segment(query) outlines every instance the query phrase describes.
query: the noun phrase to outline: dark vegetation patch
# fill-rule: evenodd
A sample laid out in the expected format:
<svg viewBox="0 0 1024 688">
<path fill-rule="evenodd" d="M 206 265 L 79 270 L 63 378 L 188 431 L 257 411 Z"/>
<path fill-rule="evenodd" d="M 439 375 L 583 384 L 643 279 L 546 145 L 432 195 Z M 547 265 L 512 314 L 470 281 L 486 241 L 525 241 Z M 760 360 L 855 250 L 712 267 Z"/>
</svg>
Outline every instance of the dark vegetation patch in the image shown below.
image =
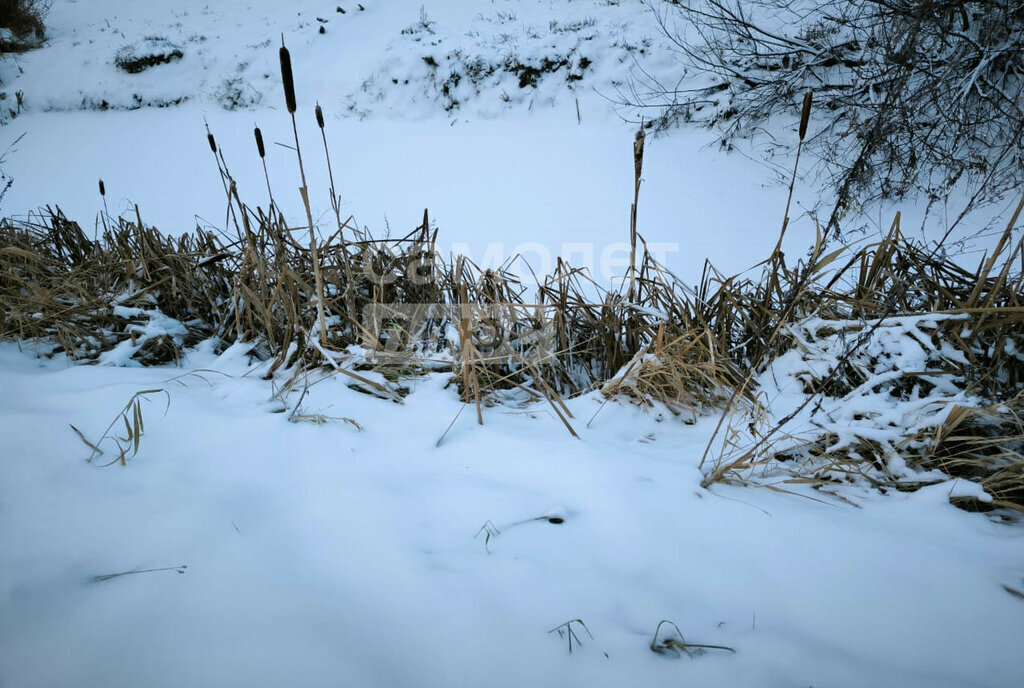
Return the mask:
<svg viewBox="0 0 1024 688">
<path fill-rule="evenodd" d="M 146 339 L 139 348 L 131 357 L 145 366 L 176 364 L 180 359 L 182 353 L 179 345 L 171 335 L 164 334 Z"/>
<path fill-rule="evenodd" d="M 24 52 L 40 45 L 46 36 L 43 20 L 50 6 L 50 0 L 0 0 L 0 53 L 11 53 Z"/>
<path fill-rule="evenodd" d="M 546 74 L 552 74 L 569 65 L 567 58 L 551 58 L 545 57 L 538 62 L 533 64 L 520 62 L 517 58 L 509 58 L 504 65 L 505 70 L 519 76 L 519 88 L 536 87 L 540 79 Z"/>
<path fill-rule="evenodd" d="M 445 111 L 451 112 L 459 107 L 466 98 L 478 96 L 487 87 L 496 85 L 502 74 L 509 74 L 517 77 L 519 89 L 537 88 L 544 79 L 560 74 L 570 86 L 584 79 L 586 70 L 593 64 L 591 60 L 572 51 L 564 55 L 556 55 L 535 60 L 525 59 L 513 54 L 506 56 L 501 62 L 495 62 L 484 56 L 468 54 L 461 49 L 455 49 L 439 57 L 428 55 L 421 58 L 428 70 L 428 86 L 440 97 Z M 399 84 L 398 79 L 391 79 L 393 84 Z"/>
<path fill-rule="evenodd" d="M 182 59 L 184 55 L 181 47 L 162 37 L 147 37 L 141 41 L 123 46 L 117 52 L 114 59 L 114 63 L 116 67 L 130 74 L 137 74 L 149 68 Z"/>
<path fill-rule="evenodd" d="M 146 108 L 164 108 L 176 106 L 188 100 L 188 96 L 181 96 L 173 98 L 154 98 L 144 97 L 138 94 L 132 94 L 130 99 L 126 102 L 111 102 L 105 99 L 99 99 L 83 97 L 80 108 L 84 110 L 107 111 L 128 111 Z"/>
</svg>

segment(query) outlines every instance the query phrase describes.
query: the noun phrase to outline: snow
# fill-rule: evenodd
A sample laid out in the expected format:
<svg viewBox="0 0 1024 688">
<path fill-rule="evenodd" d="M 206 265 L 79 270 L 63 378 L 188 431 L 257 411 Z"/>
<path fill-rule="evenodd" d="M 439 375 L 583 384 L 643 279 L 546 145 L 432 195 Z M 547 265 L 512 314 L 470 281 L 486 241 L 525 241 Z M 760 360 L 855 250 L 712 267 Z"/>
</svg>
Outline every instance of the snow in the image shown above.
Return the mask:
<svg viewBox="0 0 1024 688">
<path fill-rule="evenodd" d="M 149 337 L 182 334 L 182 324 L 152 310 L 119 308 L 119 315 L 138 319 L 137 336 L 90 367 L 38 356 L 34 343 L 0 345 L 0 686 L 463 686 L 631 685 L 1012 687 L 1023 684 L 1024 607 L 1002 587 L 1024 588 L 1024 530 L 950 505 L 951 496 L 988 497 L 978 485 L 962 479 L 886 496 L 856 484 L 841 488 L 842 502 L 793 484 L 790 493 L 717 484 L 705 490 L 698 464 L 719 418 L 705 415 L 689 426 L 662 408 L 645 409 L 593 393 L 567 401 L 578 440 L 545 405 L 504 404 L 484 409 L 482 426 L 463 408 L 446 372 L 414 377 L 401 404 L 358 393 L 342 375 L 309 373 L 305 385 L 280 392 L 292 371 L 268 372 L 240 343 L 219 354 L 206 341 L 175 367 L 140 367 L 130 357 Z M 225 200 L 203 127 L 207 121 L 247 201 L 266 206 L 266 189 L 251 134 L 259 124 L 268 143 L 292 144 L 276 66 L 282 33 L 296 69 L 302 144 L 318 219 L 331 211 L 312 107 L 322 103 L 342 210 L 379 234 L 404 235 L 429 207 L 443 245 L 487 267 L 524 253 L 539 274 L 560 254 L 588 266 L 603 285 L 621 278 L 633 190 L 632 125 L 621 122 L 608 100 L 635 61 L 657 69 L 663 40 L 640 0 L 428 1 L 339 1 L 142 3 L 123 0 L 56 0 L 45 48 L 0 62 L 4 92 L 24 91 L 26 109 L 0 128 L 0 148 L 25 133 L 3 166 L 16 180 L 3 202 L 3 214 L 21 216 L 52 203 L 87 227 L 103 207 L 96 181 L 104 178 L 111 215 L 129 211 L 173 234 L 224 223 Z M 749 268 L 774 248 L 786 197 L 779 172 L 792 164 L 784 150 L 725 156 L 709 146 L 709 132 L 685 130 L 648 140 L 639 208 L 640 231 L 682 279 L 695 283 L 707 258 L 727 274 Z M 952 405 L 974 402 L 936 376 L 928 394 L 908 400 L 878 398 L 870 384 L 960 353 L 929 341 L 931 318 L 887 320 L 864 353 L 880 359 L 869 381 L 832 406 L 806 410 L 792 420 L 792 435 L 822 423 L 849 443 L 859 436 L 890 442 L 900 428 L 933 428 Z M 824 375 L 842 347 L 841 334 L 818 335 L 825 323 L 808 320 L 793 329 L 805 346 L 777 360 L 760 380 L 775 420 L 800 406 L 806 374 Z M 440 63 L 534 63 L 552 55 L 593 60 L 581 73 L 565 68 L 522 90 L 514 73 L 497 70 L 474 85 L 462 80 L 445 95 L 423 57 L 424 44 Z M 70 423 L 93 444 L 134 394 L 158 388 L 167 394 L 139 400 L 146 426 L 137 454 L 121 468 L 112 439 L 95 462 Z M 268 144 L 268 166 L 276 197 L 290 216 L 303 223 L 293 152 Z M 131 75 L 113 67 L 118 50 L 156 38 L 180 47 L 184 56 Z M 655 655 L 649 645 L 662 618 L 678 624 L 688 642 L 734 647 L 692 658 Z M 815 235 L 813 219 L 795 209 L 784 248 L 801 256 Z M 801 181 L 793 202 L 814 206 L 817 191 Z M 577 648 L 555 630 L 576 619 Z M 879 210 L 878 230 L 887 230 L 892 218 Z"/>
<path fill-rule="evenodd" d="M 267 685 L 517 685 L 650 683 L 683 680 L 724 685 L 1016 685 L 1023 675 L 1015 654 L 1024 625 L 1018 606 L 999 586 L 1024 576 L 1022 532 L 955 509 L 947 498 L 971 489 L 942 484 L 908 495 L 859 494 L 860 509 L 758 490 L 724 487 L 702 490 L 696 463 L 713 418 L 692 429 L 624 404 L 611 404 L 576 441 L 542 407 L 489 409 L 482 427 L 464 413 L 439 446 L 435 444 L 460 407 L 443 373 L 419 378 L 403 406 L 354 393 L 336 376 L 311 383 L 303 410 L 358 422 L 289 423 L 270 386 L 239 348 L 219 356 L 195 351 L 180 369 L 77 367 L 32 358 L 8 343 L 0 347 L 0 396 L 7 440 L 0 535 L 7 551 L 0 569 L 0 675 L 5 685 Z M 133 392 L 166 388 L 172 401 L 144 405 L 147 430 L 138 456 L 125 469 L 85 464 L 89 451 L 65 424 L 71 421 L 93 439 Z M 738 652 L 675 660 L 657 656 L 647 646 L 660 619 L 675 620 L 690 642 L 729 645 Z M 579 617 L 595 637 L 569 655 L 566 641 L 547 631 Z M 592 395 L 568 402 L 577 419 L 592 416 L 601 399 Z M 187 570 L 135 574 L 95 583 L 94 575 L 185 565 Z M 499 533 L 487 542 L 477 531 L 488 521 Z"/>
<path fill-rule="evenodd" d="M 289 46 L 296 75 L 300 132 L 316 219 L 330 214 L 327 174 L 311 109 L 318 101 L 324 108 L 342 210 L 378 234 L 404 232 L 418 224 L 426 207 L 439 226 L 441 246 L 492 266 L 523 252 L 538 271 L 560 255 L 585 265 L 606 286 L 625 263 L 633 180 L 632 143 L 633 127 L 618 116 L 637 118 L 644 113 L 612 106 L 632 69 L 656 70 L 671 61 L 654 19 L 640 0 L 541 0 L 537 2 L 449 2 L 423 6 L 432 33 L 402 34 L 421 23 L 420 0 L 353 4 L 306 0 L 279 5 L 252 0 L 218 3 L 183 2 L 171 7 L 114 0 L 87 3 L 64 0 L 50 10 L 48 47 L 0 62 L 3 92 L 24 94 L 25 110 L 2 129 L 6 141 L 26 134 L 8 154 L 5 169 L 16 178 L 2 205 L 6 215 L 23 216 L 45 205 L 55 205 L 87 227 L 103 207 L 96 180 L 105 180 L 109 212 L 133 215 L 136 203 L 146 221 L 172 233 L 224 224 L 225 196 L 202 127 L 208 122 L 246 201 L 266 206 L 265 185 L 251 130 L 258 124 L 268 144 L 268 165 L 277 200 L 296 224 L 305 220 L 299 194 L 290 122 L 283 105 L 276 50 L 283 36 Z M 781 225 L 792 158 L 778 142 L 722 156 L 708 131 L 694 129 L 648 140 L 638 215 L 640 232 L 680 277 L 695 282 L 708 258 L 726 275 L 745 270 L 772 251 Z M 542 76 L 536 89 L 497 75 L 450 113 L 431 84 L 423 53 L 435 54 L 431 41 L 442 41 L 435 55 L 457 50 L 498 65 L 511 55 L 530 64 L 571 47 L 592 61 L 580 81 L 568 82 L 565 70 Z M 785 250 L 800 256 L 812 241 L 820 193 L 811 183 L 798 182 Z M 117 51 L 158 37 L 180 47 L 185 57 L 131 75 L 114 67 Z M 237 110 L 217 94 L 234 78 L 244 101 Z M 881 208 L 868 219 L 880 233 L 889 229 L 895 209 Z M 914 232 L 923 209 L 903 206 L 904 228 Z M 930 219 L 933 239 L 943 230 L 942 217 Z M 968 236 L 985 225 L 983 217 L 963 230 Z M 594 21 L 575 34 L 563 27 Z M 317 17 L 329 20 L 321 36 Z M 503 105 L 502 92 L 515 96 Z M 963 260 L 977 262 L 973 250 Z"/>
</svg>

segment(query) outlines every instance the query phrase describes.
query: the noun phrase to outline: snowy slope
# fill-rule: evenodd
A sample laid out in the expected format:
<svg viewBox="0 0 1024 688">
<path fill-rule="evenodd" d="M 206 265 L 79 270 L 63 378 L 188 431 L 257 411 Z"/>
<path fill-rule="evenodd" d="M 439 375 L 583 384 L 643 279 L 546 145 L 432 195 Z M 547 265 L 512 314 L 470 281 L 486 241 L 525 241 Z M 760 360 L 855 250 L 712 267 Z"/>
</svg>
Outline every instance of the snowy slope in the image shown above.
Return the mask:
<svg viewBox="0 0 1024 688">
<path fill-rule="evenodd" d="M 110 213 L 132 213 L 137 203 L 147 221 L 176 234 L 200 225 L 223 226 L 223 191 L 205 140 L 204 120 L 209 122 L 248 202 L 265 204 L 264 183 L 250 132 L 257 123 L 270 141 L 290 145 L 292 136 L 281 93 L 276 51 L 282 36 L 290 46 L 296 71 L 300 134 L 309 160 L 311 193 L 317 216 L 329 212 L 326 173 L 311 107 L 320 101 L 328 117 L 328 136 L 345 210 L 377 234 L 404 231 L 418 223 L 426 206 L 439 224 L 442 245 L 492 264 L 524 252 L 539 272 L 559 254 L 585 264 L 604 282 L 620 271 L 632 196 L 632 125 L 622 121 L 644 113 L 613 106 L 633 69 L 669 70 L 673 62 L 643 1 L 445 2 L 432 6 L 410 1 L 339 3 L 309 1 L 151 4 L 57 0 L 49 14 L 50 38 L 46 48 L 0 62 L 0 78 L 11 103 L 15 90 L 23 93 L 24 110 L 0 130 L 0 151 L 24 134 L 7 156 L 5 170 L 15 178 L 1 210 L 20 217 L 44 205 L 56 205 L 87 227 L 102 207 L 95 183 L 105 179 Z M 783 209 L 791 158 L 783 148 L 761 145 L 745 154 L 720 155 L 709 131 L 691 130 L 648 141 L 639 218 L 641 234 L 665 250 L 669 266 L 693 282 L 707 259 L 729 274 L 761 260 L 774 245 Z M 279 200 L 297 222 L 303 220 L 293 153 L 271 145 L 268 162 Z M 787 248 L 802 253 L 813 236 L 813 219 L 804 213 L 819 204 L 819 190 L 798 184 Z M 117 68 L 118 55 L 146 55 L 148 51 L 183 55 L 133 74 Z M 865 219 L 882 231 L 889 229 L 893 208 Z M 918 222 L 913 208 L 904 208 L 904 226 L 914 232 Z M 602 254 L 617 267 L 601 270 Z"/>
<path fill-rule="evenodd" d="M 687 425 L 666 412 L 590 395 L 568 401 L 579 441 L 542 405 L 490 407 L 479 427 L 443 373 L 416 378 L 403 406 L 356 393 L 337 377 L 311 378 L 308 393 L 277 394 L 287 374 L 270 381 L 238 344 L 218 357 L 206 343 L 175 368 L 74 366 L 4 342 L 0 354 L 0 686 L 554 686 L 695 685 L 728 686 L 1017 686 L 1023 683 L 1024 602 L 1004 589 L 1024 590 L 1024 531 L 950 506 L 948 496 L 978 489 L 963 481 L 885 496 L 855 486 L 844 490 L 844 502 L 724 486 L 703 489 L 697 466 L 717 417 Z M 276 62 L 282 34 L 295 62 L 302 138 L 317 218 L 329 213 L 326 174 L 311 108 L 322 103 L 343 209 L 378 234 L 402 235 L 430 208 L 443 244 L 486 265 L 524 252 L 539 273 L 559 254 L 588 266 L 606 284 L 622 272 L 632 190 L 632 124 L 622 122 L 610 101 L 634 65 L 655 69 L 667 64 L 654 23 L 640 0 L 375 0 L 335 2 L 54 0 L 47 47 L 0 63 L 3 92 L 23 91 L 25 109 L 0 129 L 0 151 L 24 133 L 3 168 L 16 179 L 0 211 L 18 216 L 53 203 L 88 227 L 103 207 L 96 180 L 104 178 L 110 213 L 140 210 L 145 220 L 173 233 L 224 222 L 224 195 L 204 134 L 207 121 L 247 201 L 265 206 L 265 184 L 251 136 L 256 123 L 269 141 L 292 145 Z M 686 280 L 695 281 L 706 258 L 727 272 L 748 268 L 773 248 L 786 199 L 779 175 L 791 165 L 785 151 L 722 156 L 701 130 L 648 140 L 639 213 L 640 230 Z M 135 392 L 157 389 L 140 403 L 147 429 L 133 461 L 100 468 L 117 454 L 108 440 L 96 461 L 69 423 L 95 443 Z M 272 144 L 268 170 L 280 203 L 301 223 L 293 152 Z M 675 622 L 690 643 L 730 646 L 692 658 L 652 653 L 651 638 L 662 618 Z M 130 75 L 114 63 L 154 47 L 182 55 Z M 813 221 L 798 210 L 786 249 L 799 256 L 813 233 Z M 775 393 L 781 415 L 794 397 L 781 368 Z M 798 184 L 795 203 L 812 206 L 818 192 Z M 886 230 L 889 211 L 870 219 Z"/>
</svg>

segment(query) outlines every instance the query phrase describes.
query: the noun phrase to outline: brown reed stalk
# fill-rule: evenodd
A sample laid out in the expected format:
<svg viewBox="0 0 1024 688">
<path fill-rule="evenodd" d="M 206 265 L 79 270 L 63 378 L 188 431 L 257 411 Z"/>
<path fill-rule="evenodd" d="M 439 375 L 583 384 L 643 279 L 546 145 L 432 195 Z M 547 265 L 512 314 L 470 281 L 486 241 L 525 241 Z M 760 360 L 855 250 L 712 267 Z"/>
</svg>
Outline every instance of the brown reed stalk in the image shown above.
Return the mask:
<svg viewBox="0 0 1024 688">
<path fill-rule="evenodd" d="M 630 219 L 630 281 L 627 299 L 632 302 L 635 296 L 636 276 L 637 215 L 638 201 L 641 179 L 644 153 L 645 135 L 642 123 L 635 136 L 633 149 L 634 155 L 634 199 L 631 206 Z"/>
<path fill-rule="evenodd" d="M 709 453 L 726 419 L 731 413 L 733 406 L 747 391 L 762 362 L 770 353 L 770 347 L 786 323 L 803 292 L 815 272 L 814 268 L 816 264 L 820 266 L 827 257 L 822 254 L 826 243 L 819 239 L 808 262 L 808 268 L 789 295 L 788 302 L 784 304 L 759 356 L 753 361 L 744 381 L 736 390 L 724 409 L 722 414 L 705 447 L 698 468 L 702 469 Z M 798 143 L 782 226 L 777 243 L 768 261 L 768 276 L 761 313 L 765 316 L 766 325 L 774 314 L 772 306 L 774 297 L 779 288 L 779 275 L 786 270 L 782 244 L 789 222 L 789 211 L 795 184 L 803 142 L 806 135 L 812 103 L 812 91 L 808 90 L 804 96 L 798 133 Z"/>
<path fill-rule="evenodd" d="M 235 183 L 228 169 L 222 153 L 218 149 L 214 136 L 211 132 L 207 123 L 203 122 L 206 128 L 208 143 L 217 165 L 219 174 L 227 203 L 225 221 L 225 230 L 233 222 L 236 230 L 236 234 L 240 239 L 242 236 L 242 232 L 239 226 L 238 217 L 234 210 L 232 194 Z"/>
<path fill-rule="evenodd" d="M 468 291 L 465 282 L 461 282 L 458 287 L 459 299 L 459 322 L 458 326 L 460 341 L 459 347 L 462 382 L 462 401 L 467 402 L 471 399 L 475 401 L 478 424 L 483 425 L 480 383 L 473 340 L 473 331 L 471 325 L 471 313 L 472 309 L 468 296 Z M 461 268 L 457 272 L 461 275 Z"/>
<path fill-rule="evenodd" d="M 342 222 L 340 215 L 340 197 L 336 191 L 329 147 L 326 139 L 325 124 L 323 113 L 321 106 L 318 102 L 315 107 L 315 113 L 316 121 L 321 133 L 329 177 L 331 202 L 332 209 L 335 215 L 337 224 L 337 231 L 341 245 L 341 252 L 342 264 L 346 278 L 344 296 L 349 323 L 355 331 L 360 329 L 359 315 L 356 311 L 354 296 L 352 292 L 354 284 L 347 241 L 344 235 L 344 229 L 347 224 Z"/>
<path fill-rule="evenodd" d="M 102 177 L 99 181 L 99 192 L 101 196 L 104 208 L 101 218 L 105 233 L 109 231 L 109 227 L 107 221 L 109 217 L 109 212 L 106 197 L 106 189 Z"/>
<path fill-rule="evenodd" d="M 267 187 L 270 208 L 274 206 L 274 200 L 266 160 L 266 152 L 261 130 L 258 126 L 254 126 L 254 136 L 259 157 L 260 157 Z"/>
<path fill-rule="evenodd" d="M 310 251 L 314 274 L 316 302 L 319 330 L 319 341 L 322 347 L 327 345 L 327 332 L 324 299 L 325 293 L 316 237 L 309 199 L 308 188 L 301 152 L 301 148 L 297 131 L 297 122 L 295 114 L 297 108 L 290 54 L 284 43 L 282 34 L 282 45 L 279 51 L 280 64 L 287 108 L 292 120 L 295 148 L 299 166 L 302 185 L 299 190 L 301 195 L 306 213 L 309 231 Z"/>
<path fill-rule="evenodd" d="M 793 171 L 788 192 L 786 206 L 784 213 L 784 218 L 777 246 L 777 250 L 781 249 L 781 245 L 789 223 L 789 213 L 792 200 L 802 147 L 807 131 L 812 104 L 812 90 L 808 90 L 804 96 L 801 111 L 801 115 L 798 132 L 798 142 Z"/>
</svg>

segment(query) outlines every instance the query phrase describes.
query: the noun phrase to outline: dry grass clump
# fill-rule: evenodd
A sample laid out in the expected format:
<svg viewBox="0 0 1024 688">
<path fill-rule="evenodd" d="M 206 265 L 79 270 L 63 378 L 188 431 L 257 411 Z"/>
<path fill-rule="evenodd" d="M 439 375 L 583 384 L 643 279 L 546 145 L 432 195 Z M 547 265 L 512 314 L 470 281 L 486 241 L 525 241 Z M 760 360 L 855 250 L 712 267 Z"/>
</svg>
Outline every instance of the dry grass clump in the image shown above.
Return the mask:
<svg viewBox="0 0 1024 688">
<path fill-rule="evenodd" d="M 833 494 L 834 486 L 846 483 L 861 483 L 885 490 L 911 491 L 952 478 L 961 478 L 978 484 L 991 499 L 984 499 L 974 496 L 952 496 L 950 502 L 966 510 L 987 512 L 996 509 L 1024 511 L 1024 397 L 1019 395 L 1011 401 L 970 407 L 952 404 L 943 410 L 941 422 L 905 432 L 897 443 L 858 436 L 855 442 L 840 442 L 838 435 L 825 433 L 809 441 L 795 444 L 781 451 L 769 453 L 764 461 L 752 463 L 747 469 L 765 469 L 772 465 L 782 468 L 786 484 L 809 484 L 823 492 Z M 914 472 L 910 476 L 894 473 L 892 460 L 895 456 Z"/>
<path fill-rule="evenodd" d="M 971 497 L 953 497 L 953 504 L 972 510 L 990 510 L 994 508 L 1007 508 L 1024 510 L 1024 413 L 1024 396 L 1019 395 L 1007 402 L 977 407 L 953 406 L 943 423 L 925 437 L 908 438 L 907 445 L 921 444 L 918 455 L 910 460 L 912 464 L 940 470 L 947 475 L 977 481 L 992 498 L 991 503 Z"/>
<path fill-rule="evenodd" d="M 729 304 L 740 291 L 732 280 L 721 280 L 713 270 L 707 269 L 699 289 L 690 288 L 652 259 L 644 247 L 635 287 L 634 301 L 618 301 L 622 306 L 621 321 L 606 323 L 605 334 L 619 330 L 625 334 L 615 342 L 618 355 L 629 358 L 612 369 L 613 374 L 601 388 L 608 398 L 624 394 L 640 402 L 658 401 L 674 413 L 692 416 L 719 406 L 744 393 L 743 386 L 747 367 L 742 346 L 737 346 L 743 328 L 742 317 L 747 314 L 730 308 Z M 613 303 L 618 300 L 612 294 L 605 302 Z"/>
<path fill-rule="evenodd" d="M 90 361 L 127 339 L 141 346 L 134 309 L 155 310 L 189 325 L 189 334 L 173 344 L 179 351 L 159 356 L 163 360 L 179 357 L 180 349 L 213 335 L 231 335 L 215 328 L 224 318 L 232 277 L 228 267 L 220 264 L 223 247 L 217 236 L 202 231 L 173 239 L 143 225 L 139 217 L 132 221 L 122 218 L 90 240 L 77 223 L 68 220 L 58 208 L 22 222 L 0 221 L 0 301 L 3 305 L 0 337 L 55 341 L 59 350 L 80 361 Z M 154 354 L 156 344 L 149 344 L 147 351 Z"/>
<path fill-rule="evenodd" d="M 730 393 L 723 388 L 722 370 L 715 359 L 713 347 L 709 346 L 706 331 L 695 330 L 676 336 L 669 342 L 657 341 L 652 350 L 642 350 L 626 365 L 621 374 L 611 378 L 601 390 L 608 397 L 626 395 L 641 403 L 659 402 L 676 415 L 687 415 L 692 419 L 729 399 Z"/>
<path fill-rule="evenodd" d="M 705 485 L 721 481 L 742 482 L 780 478 L 783 484 L 809 484 L 823 490 L 835 482 L 863 482 L 883 488 L 905 489 L 958 476 L 978 481 L 994 499 L 990 504 L 960 497 L 957 502 L 978 508 L 1009 507 L 1024 510 L 1024 491 L 1018 411 L 1024 380 L 1020 377 L 1024 342 L 1021 275 L 1012 271 L 1021 258 L 1021 240 L 1011 240 L 1019 208 L 993 252 L 974 272 L 960 267 L 934 247 L 930 250 L 900 236 L 898 225 L 880 242 L 834 255 L 829 271 L 811 270 L 801 289 L 800 271 L 766 274 L 761 283 L 770 284 L 777 277 L 784 293 L 799 295 L 769 308 L 751 307 L 750 291 L 730 298 L 735 304 L 747 303 L 745 319 L 760 318 L 765 329 L 782 348 L 747 368 L 751 380 L 786 351 L 796 352 L 802 362 L 794 377 L 802 383 L 806 401 L 768 428 L 738 432 L 750 419 L 732 405 L 723 415 L 724 441 L 705 478 Z M 902 409 L 899 420 L 886 410 L 891 407 Z"/>
<path fill-rule="evenodd" d="M 0 298 L 4 306 L 0 314 L 0 334 L 5 339 L 37 339 L 46 337 L 54 340 L 67 351 L 73 352 L 85 346 L 95 350 L 105 345 L 100 332 L 95 336 L 90 323 L 110 312 L 109 306 L 97 303 L 90 290 L 99 275 L 83 267 L 94 252 L 93 242 L 88 241 L 75 226 L 60 215 L 58 211 L 49 215 L 49 225 L 17 226 L 6 220 L 0 223 Z"/>
</svg>

